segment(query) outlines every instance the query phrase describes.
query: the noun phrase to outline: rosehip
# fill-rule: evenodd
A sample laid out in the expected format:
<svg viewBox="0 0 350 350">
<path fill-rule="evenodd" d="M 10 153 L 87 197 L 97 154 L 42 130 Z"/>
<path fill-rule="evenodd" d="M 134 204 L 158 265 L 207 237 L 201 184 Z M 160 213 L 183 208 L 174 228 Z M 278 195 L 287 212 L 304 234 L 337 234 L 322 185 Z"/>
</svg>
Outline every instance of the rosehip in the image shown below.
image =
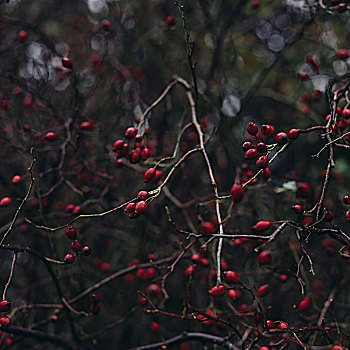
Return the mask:
<svg viewBox="0 0 350 350">
<path fill-rule="evenodd" d="M 276 143 L 281 146 L 282 145 L 286 144 L 289 141 L 288 138 L 287 134 L 283 132 L 281 132 L 277 134 L 275 138 Z"/>
<path fill-rule="evenodd" d="M 100 312 L 100 305 L 96 304 L 91 304 L 90 308 L 90 312 L 94 314 L 96 314 Z"/>
<path fill-rule="evenodd" d="M 251 142 L 247 141 L 243 143 L 242 148 L 245 152 L 248 150 L 253 148 L 253 144 Z"/>
<path fill-rule="evenodd" d="M 225 286 L 221 285 L 217 286 L 215 286 L 210 289 L 209 291 L 209 295 L 215 297 L 220 297 L 224 295 L 225 293 Z"/>
<path fill-rule="evenodd" d="M 344 60 L 345 60 L 349 58 L 349 52 L 348 54 L 347 50 L 343 49 L 339 49 L 337 52 L 337 55 L 339 59 Z"/>
<path fill-rule="evenodd" d="M 160 328 L 160 327 L 157 323 L 153 322 L 150 327 L 151 332 L 157 335 L 159 335 L 161 331 Z"/>
<path fill-rule="evenodd" d="M 74 227 L 70 226 L 69 225 L 66 231 L 66 235 L 69 239 L 74 240 L 76 240 L 77 236 L 77 231 Z"/>
<path fill-rule="evenodd" d="M 304 199 L 308 198 L 311 193 L 311 188 L 309 184 L 305 183 L 300 183 L 297 188 L 296 191 L 296 195 L 298 198 L 302 198 Z"/>
<path fill-rule="evenodd" d="M 224 279 L 226 283 L 236 284 L 240 283 L 240 279 L 236 272 L 232 271 L 226 271 L 224 275 Z"/>
<path fill-rule="evenodd" d="M 258 256 L 258 261 L 259 265 L 267 265 L 271 264 L 272 260 L 272 253 L 268 250 L 263 250 Z"/>
<path fill-rule="evenodd" d="M 1 317 L 0 320 L 0 325 L 3 327 L 9 327 L 11 324 L 11 320 L 7 317 Z"/>
<path fill-rule="evenodd" d="M 300 205 L 296 204 L 292 206 L 292 210 L 297 214 L 301 214 L 303 211 L 303 207 Z"/>
<path fill-rule="evenodd" d="M 146 170 L 144 174 L 144 181 L 147 182 L 151 180 L 155 177 L 156 173 L 156 169 L 154 168 L 150 168 Z"/>
<path fill-rule="evenodd" d="M 289 327 L 287 323 L 283 322 L 281 322 L 280 324 L 279 322 L 278 328 L 284 330 L 285 329 L 289 329 Z"/>
<path fill-rule="evenodd" d="M 0 303 L 0 312 L 6 312 L 10 310 L 11 308 L 11 302 L 6 300 L 2 300 Z"/>
<path fill-rule="evenodd" d="M 267 180 L 271 177 L 271 172 L 269 168 L 265 168 L 261 173 L 261 177 L 266 181 Z"/>
<path fill-rule="evenodd" d="M 248 149 L 245 153 L 245 159 L 250 160 L 252 160 L 258 157 L 259 155 L 258 151 L 257 150 L 253 148 L 254 149 Z"/>
<path fill-rule="evenodd" d="M 87 256 L 89 256 L 91 254 L 91 250 L 92 251 L 90 246 L 86 245 L 82 247 L 81 251 L 82 255 Z"/>
<path fill-rule="evenodd" d="M 261 133 L 265 136 L 268 137 L 272 136 L 274 132 L 274 128 L 270 125 L 262 125 L 261 129 Z"/>
<path fill-rule="evenodd" d="M 139 215 L 143 214 L 147 209 L 147 203 L 145 201 L 142 201 L 138 202 L 135 206 L 135 210 L 134 212 Z"/>
<path fill-rule="evenodd" d="M 245 194 L 243 186 L 240 184 L 234 184 L 231 189 L 230 194 L 231 192 L 231 197 L 234 202 L 238 202 L 242 200 Z"/>
<path fill-rule="evenodd" d="M 159 286 L 155 284 L 150 284 L 146 289 L 146 291 L 149 297 L 151 297 L 156 298 L 160 296 L 161 292 L 161 290 Z"/>
<path fill-rule="evenodd" d="M 288 132 L 287 136 L 289 140 L 294 140 L 298 138 L 299 136 L 299 130 L 297 129 L 292 129 Z"/>
<path fill-rule="evenodd" d="M 267 296 L 269 294 L 270 290 L 269 285 L 268 286 L 267 284 L 262 286 L 257 289 L 257 293 L 258 297 L 262 298 L 263 297 Z"/>
<path fill-rule="evenodd" d="M 185 271 L 185 275 L 188 279 L 191 275 L 191 277 L 194 277 L 195 269 L 195 267 L 193 266 L 189 266 Z"/>
<path fill-rule="evenodd" d="M 135 211 L 136 203 L 132 202 L 132 203 L 127 204 L 124 211 L 126 213 L 131 213 Z"/>
<path fill-rule="evenodd" d="M 71 243 L 71 248 L 75 253 L 76 251 L 76 253 L 80 251 L 80 245 L 79 241 L 75 240 L 72 242 Z"/>
<path fill-rule="evenodd" d="M 138 192 L 137 197 L 141 200 L 143 201 L 149 198 L 150 194 L 146 191 L 143 190 L 143 191 Z"/>
<path fill-rule="evenodd" d="M 267 147 L 265 143 L 261 142 L 256 145 L 256 150 L 261 154 L 265 154 L 267 151 Z"/>
<path fill-rule="evenodd" d="M 207 236 L 211 235 L 215 233 L 215 229 L 214 224 L 208 221 L 206 222 L 202 222 L 201 226 L 200 227 L 200 233 L 203 235 Z"/>
<path fill-rule="evenodd" d="M 229 290 L 228 293 L 228 297 L 233 300 L 237 300 L 241 298 L 242 294 L 240 290 Z"/>
<path fill-rule="evenodd" d="M 303 313 L 309 310 L 311 306 L 311 301 L 309 297 L 307 297 L 303 299 L 299 304 L 298 308 L 298 312 Z"/>
<path fill-rule="evenodd" d="M 5 197 L 1 199 L 0 204 L 1 207 L 8 207 L 11 203 L 12 202 L 11 198 L 7 197 Z"/>
<path fill-rule="evenodd" d="M 260 156 L 256 162 L 257 167 L 261 169 L 265 169 L 267 166 L 269 162 L 269 160 L 267 156 Z"/>
<path fill-rule="evenodd" d="M 22 182 L 22 180 L 21 176 L 17 175 L 12 178 L 12 183 L 14 184 L 18 184 Z"/>
<path fill-rule="evenodd" d="M 97 294 L 93 294 L 90 296 L 90 300 L 92 304 L 96 304 L 99 303 L 100 299 L 99 295 Z"/>
<path fill-rule="evenodd" d="M 248 124 L 247 131 L 249 134 L 254 136 L 255 135 L 258 133 L 258 127 L 255 123 L 251 122 Z"/>
<path fill-rule="evenodd" d="M 125 132 L 125 137 L 129 139 L 133 139 L 136 135 L 137 133 L 137 129 L 134 127 L 129 127 Z"/>
<path fill-rule="evenodd" d="M 57 135 L 53 132 L 48 132 L 47 134 L 46 132 L 45 138 L 49 141 L 55 141 L 57 139 Z"/>
<path fill-rule="evenodd" d="M 263 232 L 269 229 L 271 226 L 272 225 L 270 221 L 260 221 L 256 223 L 253 228 L 254 228 L 254 230 L 259 232 Z"/>
<path fill-rule="evenodd" d="M 72 264 L 75 260 L 75 258 L 73 254 L 66 254 L 63 260 L 64 263 L 67 264 Z"/>
</svg>

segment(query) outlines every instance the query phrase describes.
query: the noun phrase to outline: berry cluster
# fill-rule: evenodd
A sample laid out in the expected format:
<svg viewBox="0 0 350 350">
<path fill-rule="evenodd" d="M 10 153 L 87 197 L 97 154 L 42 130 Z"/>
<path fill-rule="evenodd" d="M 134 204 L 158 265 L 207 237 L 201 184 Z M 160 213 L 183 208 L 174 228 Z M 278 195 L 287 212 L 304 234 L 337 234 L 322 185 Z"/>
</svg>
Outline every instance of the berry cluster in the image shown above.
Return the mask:
<svg viewBox="0 0 350 350">
<path fill-rule="evenodd" d="M 78 233 L 76 229 L 73 226 L 69 225 L 66 230 L 66 234 L 67 238 L 71 240 L 71 248 L 75 254 L 76 255 L 74 255 L 70 253 L 66 254 L 63 260 L 65 264 L 70 264 L 74 263 L 75 259 L 75 257 L 81 254 L 85 256 L 89 256 L 91 253 L 91 248 L 89 245 L 85 245 L 81 247 L 80 243 L 77 239 Z"/>
<path fill-rule="evenodd" d="M 131 163 L 137 163 L 142 160 L 144 161 L 148 159 L 151 154 L 151 152 L 149 148 L 145 146 L 142 135 L 136 133 L 139 131 L 134 127 L 128 127 L 125 131 L 124 135 L 124 139 L 119 139 L 115 141 L 113 147 L 113 151 L 115 151 L 117 159 L 115 163 L 116 167 L 120 167 L 124 164 L 121 158 L 125 157 L 129 154 L 129 159 Z"/>
</svg>

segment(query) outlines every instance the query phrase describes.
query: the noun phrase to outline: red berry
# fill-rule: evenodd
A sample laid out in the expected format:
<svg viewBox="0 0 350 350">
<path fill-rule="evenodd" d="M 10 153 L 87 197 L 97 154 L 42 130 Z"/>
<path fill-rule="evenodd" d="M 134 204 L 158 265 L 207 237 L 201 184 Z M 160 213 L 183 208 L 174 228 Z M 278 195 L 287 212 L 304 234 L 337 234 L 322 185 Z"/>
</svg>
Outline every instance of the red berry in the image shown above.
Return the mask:
<svg viewBox="0 0 350 350">
<path fill-rule="evenodd" d="M 77 236 L 77 231 L 74 227 L 70 226 L 69 225 L 66 231 L 66 235 L 69 239 L 74 240 L 76 240 Z"/>
<path fill-rule="evenodd" d="M 135 137 L 135 142 L 138 143 L 142 142 L 142 135 L 140 134 L 136 134 Z"/>
<path fill-rule="evenodd" d="M 228 297 L 233 300 L 237 300 L 241 298 L 242 294 L 243 293 L 239 290 L 229 290 L 228 293 Z"/>
<path fill-rule="evenodd" d="M 215 227 L 212 222 L 207 221 L 209 222 L 202 222 L 201 226 L 200 227 L 200 233 L 203 235 L 207 236 L 211 235 L 215 233 Z"/>
<path fill-rule="evenodd" d="M 300 183 L 297 188 L 296 191 L 296 195 L 298 198 L 302 198 L 304 199 L 308 198 L 311 192 L 311 188 L 309 184 L 305 183 Z"/>
<path fill-rule="evenodd" d="M 105 19 L 101 21 L 101 28 L 106 31 L 109 31 L 110 29 L 110 22 L 106 19 Z"/>
<path fill-rule="evenodd" d="M 245 153 L 245 159 L 250 160 L 252 160 L 258 157 L 259 155 L 258 151 L 254 148 L 252 149 L 248 149 Z"/>
<path fill-rule="evenodd" d="M 116 168 L 120 168 L 123 167 L 124 163 L 125 162 L 121 159 L 117 159 L 115 162 L 115 164 Z"/>
<path fill-rule="evenodd" d="M 141 201 L 137 203 L 135 207 L 135 213 L 140 215 L 144 213 L 147 209 L 147 203 L 145 201 Z"/>
<path fill-rule="evenodd" d="M 240 282 L 240 279 L 236 272 L 229 270 L 231 271 L 226 271 L 224 275 L 224 279 L 226 283 L 237 284 L 241 283 Z"/>
<path fill-rule="evenodd" d="M 157 170 L 154 177 L 152 178 L 151 182 L 155 184 L 157 184 L 159 182 L 163 175 L 162 171 Z"/>
<path fill-rule="evenodd" d="M 135 211 L 136 203 L 132 202 L 132 203 L 127 204 L 124 211 L 126 213 L 131 213 Z"/>
<path fill-rule="evenodd" d="M 90 246 L 86 245 L 82 247 L 81 251 L 82 255 L 87 256 L 89 256 L 90 255 L 92 251 Z"/>
<path fill-rule="evenodd" d="M 267 320 L 266 322 L 266 326 L 270 329 L 274 328 L 274 322 L 271 320 Z"/>
<path fill-rule="evenodd" d="M 261 177 L 266 181 L 267 180 L 271 177 L 271 172 L 269 168 L 265 168 L 261 173 Z"/>
<path fill-rule="evenodd" d="M 11 302 L 6 300 L 2 300 L 0 303 L 0 312 L 6 312 L 10 310 L 11 308 Z"/>
<path fill-rule="evenodd" d="M 159 335 L 161 331 L 160 328 L 160 327 L 157 323 L 153 322 L 150 327 L 151 332 L 157 335 Z"/>
<path fill-rule="evenodd" d="M 348 119 L 350 116 L 350 109 L 344 109 L 342 112 L 342 116 L 344 119 Z"/>
<path fill-rule="evenodd" d="M 75 207 L 73 204 L 68 204 L 65 208 L 65 212 L 67 212 L 68 213 L 73 211 Z"/>
<path fill-rule="evenodd" d="M 147 182 L 151 180 L 155 177 L 156 173 L 156 169 L 154 168 L 150 168 L 146 170 L 144 174 L 144 181 Z"/>
<path fill-rule="evenodd" d="M 250 135 L 254 135 L 253 136 L 257 134 L 259 129 L 258 130 L 258 126 L 255 123 L 251 122 L 248 124 L 247 131 Z"/>
<path fill-rule="evenodd" d="M 189 278 L 191 276 L 193 279 L 195 271 L 195 267 L 194 266 L 190 266 L 185 270 L 185 274 L 186 278 Z"/>
<path fill-rule="evenodd" d="M 146 291 L 149 297 L 158 298 L 160 296 L 161 292 L 161 291 L 160 287 L 156 284 L 150 284 L 146 289 Z"/>
<path fill-rule="evenodd" d="M 231 197 L 234 202 L 238 202 L 242 200 L 244 196 L 244 189 L 242 185 L 240 184 L 234 184 L 231 189 L 230 194 L 231 192 Z"/>
<path fill-rule="evenodd" d="M 5 337 L 5 347 L 10 348 L 12 347 L 13 343 L 13 342 L 12 338 L 7 337 L 6 339 Z"/>
<path fill-rule="evenodd" d="M 72 60 L 66 57 L 64 58 L 62 58 L 62 66 L 66 68 L 72 69 L 73 65 Z"/>
<path fill-rule="evenodd" d="M 283 274 L 279 276 L 279 279 L 281 283 L 285 283 L 286 282 L 288 278 L 287 275 Z"/>
<path fill-rule="evenodd" d="M 344 350 L 344 347 L 343 347 L 339 345 L 335 345 L 333 346 L 332 346 L 330 350 Z"/>
<path fill-rule="evenodd" d="M 272 260 L 272 253 L 268 250 L 263 250 L 258 256 L 258 261 L 259 265 L 267 265 L 271 264 Z"/>
<path fill-rule="evenodd" d="M 292 206 L 292 210 L 297 214 L 301 214 L 303 211 L 303 207 L 300 205 L 297 204 Z"/>
<path fill-rule="evenodd" d="M 22 180 L 21 176 L 17 175 L 12 178 L 12 183 L 14 184 L 18 184 L 22 182 Z"/>
<path fill-rule="evenodd" d="M 269 229 L 271 226 L 272 225 L 270 221 L 260 221 L 256 223 L 253 228 L 254 228 L 254 230 L 259 232 L 263 232 Z"/>
<path fill-rule="evenodd" d="M 124 142 L 123 140 L 116 140 L 113 146 L 113 151 L 121 150 L 123 148 Z"/>
<path fill-rule="evenodd" d="M 138 304 L 140 307 L 145 307 L 148 303 L 147 299 L 144 297 L 143 297 L 139 299 Z"/>
<path fill-rule="evenodd" d="M 130 155 L 130 159 L 131 163 L 138 163 L 141 159 L 141 150 L 140 148 L 136 148 L 136 149 L 132 151 Z"/>
<path fill-rule="evenodd" d="M 313 70 L 313 71 L 317 72 L 319 69 L 319 64 L 315 57 L 311 56 L 309 56 L 306 60 L 306 61 Z"/>
<path fill-rule="evenodd" d="M 259 350 L 270 350 L 268 347 L 264 346 L 262 347 L 260 347 Z"/>
<path fill-rule="evenodd" d="M 7 317 L 1 317 L 0 320 L 0 325 L 3 327 L 9 327 L 11 324 L 11 320 Z"/>
<path fill-rule="evenodd" d="M 94 127 L 94 123 L 93 123 L 89 121 L 84 121 L 86 122 L 82 122 L 80 125 L 80 128 L 83 130 L 89 130 L 93 128 Z"/>
<path fill-rule="evenodd" d="M 260 156 L 256 162 L 257 167 L 261 169 L 265 169 L 267 166 L 269 162 L 269 160 L 267 156 Z"/>
<path fill-rule="evenodd" d="M 348 50 L 340 49 L 337 52 L 337 54 L 339 58 L 340 59 L 345 60 L 349 58 L 349 53 L 346 51 Z"/>
<path fill-rule="evenodd" d="M 150 154 L 150 150 L 148 148 L 144 148 L 143 150 L 142 148 L 141 155 L 141 156 L 143 160 L 147 160 L 149 158 Z"/>
<path fill-rule="evenodd" d="M 253 2 L 252 0 L 251 6 L 254 10 L 260 7 L 260 4 L 261 6 L 260 0 L 254 0 Z"/>
<path fill-rule="evenodd" d="M 166 20 L 166 25 L 169 27 L 175 26 L 176 24 L 176 18 L 172 17 L 173 16 L 168 16 Z"/>
<path fill-rule="evenodd" d="M 270 290 L 270 289 L 268 284 L 262 286 L 257 289 L 257 293 L 258 297 L 262 298 L 263 297 L 267 296 L 269 294 Z"/>
<path fill-rule="evenodd" d="M 11 203 L 12 202 L 11 198 L 7 197 L 5 197 L 1 199 L 0 204 L 1 207 L 8 207 Z"/>
<path fill-rule="evenodd" d="M 73 254 L 66 254 L 63 260 L 65 264 L 72 264 L 75 260 L 75 258 Z"/>
<path fill-rule="evenodd" d="M 242 148 L 245 152 L 248 150 L 253 148 L 254 147 L 252 143 L 248 141 L 247 141 L 243 143 Z"/>
<path fill-rule="evenodd" d="M 137 196 L 139 199 L 144 201 L 144 200 L 148 199 L 150 195 L 149 194 L 147 191 L 142 191 L 138 192 Z"/>
<path fill-rule="evenodd" d="M 79 215 L 81 211 L 81 207 L 79 206 L 75 206 L 72 212 L 74 213 L 72 214 Z"/>
<path fill-rule="evenodd" d="M 267 147 L 265 143 L 261 142 L 259 142 L 256 146 L 256 150 L 261 154 L 265 154 L 267 151 Z"/>
<path fill-rule="evenodd" d="M 276 143 L 281 146 L 282 145 L 286 144 L 289 141 L 288 138 L 287 134 L 283 132 L 281 132 L 277 134 L 275 138 Z"/>
<path fill-rule="evenodd" d="M 199 254 L 193 254 L 191 257 L 191 261 L 194 263 L 199 263 L 201 260 L 201 258 Z"/>
<path fill-rule="evenodd" d="M 96 304 L 99 303 L 100 299 L 99 295 L 97 294 L 93 294 L 90 296 L 90 300 L 92 304 Z"/>
<path fill-rule="evenodd" d="M 311 306 L 311 299 L 308 297 L 304 298 L 299 304 L 298 308 L 298 312 L 303 313 L 309 310 Z"/>
<path fill-rule="evenodd" d="M 134 127 L 129 127 L 125 132 L 125 137 L 129 139 L 133 139 L 136 135 L 137 133 L 137 129 Z"/>
<path fill-rule="evenodd" d="M 285 329 L 289 329 L 289 327 L 287 323 L 283 322 L 281 322 L 280 324 L 279 322 L 278 328 L 284 330 Z"/>
<path fill-rule="evenodd" d="M 261 129 L 261 133 L 265 136 L 268 137 L 272 136 L 274 132 L 274 128 L 270 125 L 262 125 Z"/>
<path fill-rule="evenodd" d="M 224 295 L 225 293 L 225 286 L 221 285 L 217 286 L 215 286 L 210 289 L 209 291 L 209 295 L 215 297 L 220 297 Z"/>
<path fill-rule="evenodd" d="M 200 261 L 201 266 L 206 267 L 207 267 L 210 263 L 208 259 L 202 258 Z"/>
<path fill-rule="evenodd" d="M 298 138 L 299 136 L 299 130 L 297 129 L 292 129 L 288 132 L 287 136 L 289 140 L 294 140 Z"/>
<path fill-rule="evenodd" d="M 48 132 L 47 134 L 46 132 L 45 138 L 49 141 L 55 141 L 57 139 L 57 135 L 53 132 Z"/>
<path fill-rule="evenodd" d="M 91 304 L 90 307 L 90 312 L 94 314 L 96 314 L 100 312 L 100 305 L 96 304 Z"/>
<path fill-rule="evenodd" d="M 27 32 L 23 30 L 21 30 L 18 34 L 18 40 L 22 43 L 26 41 L 27 37 Z"/>
<path fill-rule="evenodd" d="M 109 264 L 105 262 L 103 263 L 99 266 L 101 272 L 109 272 L 110 270 L 110 264 Z"/>
<path fill-rule="evenodd" d="M 71 243 L 71 248 L 75 253 L 76 251 L 76 253 L 80 251 L 80 245 L 79 241 L 75 240 L 72 242 Z"/>
<path fill-rule="evenodd" d="M 349 195 L 345 195 L 343 198 L 343 203 L 346 205 L 350 205 L 350 199 Z"/>
<path fill-rule="evenodd" d="M 350 210 L 349 210 L 345 213 L 345 217 L 346 221 L 350 221 Z"/>
</svg>

